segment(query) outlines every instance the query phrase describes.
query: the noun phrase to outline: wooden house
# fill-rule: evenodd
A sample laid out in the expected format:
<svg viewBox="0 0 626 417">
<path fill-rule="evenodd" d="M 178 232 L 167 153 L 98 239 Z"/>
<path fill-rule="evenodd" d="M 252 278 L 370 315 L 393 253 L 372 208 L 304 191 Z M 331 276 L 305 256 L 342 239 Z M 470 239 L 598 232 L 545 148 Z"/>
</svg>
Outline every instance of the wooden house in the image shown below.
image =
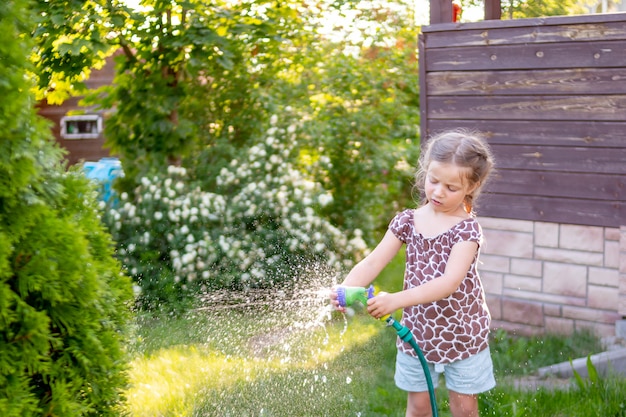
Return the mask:
<svg viewBox="0 0 626 417">
<path fill-rule="evenodd" d="M 82 161 L 97 161 L 102 158 L 110 156 L 109 150 L 104 147 L 104 139 L 103 132 L 105 115 L 101 112 L 79 105 L 80 97 L 74 97 L 67 100 L 61 105 L 50 105 L 44 100 L 38 104 L 38 113 L 52 122 L 52 133 L 59 144 L 68 151 L 66 157 L 69 164 L 75 164 Z M 115 75 L 113 58 L 111 56 L 101 70 L 93 70 L 86 84 L 88 88 L 93 89 L 112 83 Z"/>
</svg>

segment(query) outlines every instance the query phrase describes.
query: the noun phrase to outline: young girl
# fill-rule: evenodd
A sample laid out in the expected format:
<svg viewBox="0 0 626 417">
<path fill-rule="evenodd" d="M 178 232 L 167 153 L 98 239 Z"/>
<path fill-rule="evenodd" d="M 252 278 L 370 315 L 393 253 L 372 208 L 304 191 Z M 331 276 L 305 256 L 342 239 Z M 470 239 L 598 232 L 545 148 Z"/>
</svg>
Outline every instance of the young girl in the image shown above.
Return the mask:
<svg viewBox="0 0 626 417">
<path fill-rule="evenodd" d="M 381 293 L 368 301 L 367 310 L 374 318 L 380 318 L 403 308 L 401 323 L 409 328 L 427 360 L 435 387 L 440 373 L 444 374 L 448 390 L 451 413 L 455 417 L 478 417 L 477 395 L 494 387 L 495 382 L 488 342 L 490 318 L 477 268 L 479 250 L 482 240 L 482 230 L 474 215 L 473 204 L 492 170 L 493 160 L 490 149 L 483 138 L 468 132 L 456 130 L 446 132 L 431 139 L 421 158 L 415 184 L 425 197 L 421 208 L 404 210 L 393 218 L 383 239 L 371 253 L 351 270 L 342 285 L 364 287 L 369 285 L 395 256 L 404 243 L 406 247 L 406 260 L 403 290 L 396 293 Z M 408 392 L 406 417 L 431 416 L 431 406 L 425 376 L 419 360 L 410 345 L 398 338 L 395 381 L 398 387 Z M 337 301 L 337 294 L 332 292 L 331 301 L 339 311 L 344 311 Z"/>
</svg>

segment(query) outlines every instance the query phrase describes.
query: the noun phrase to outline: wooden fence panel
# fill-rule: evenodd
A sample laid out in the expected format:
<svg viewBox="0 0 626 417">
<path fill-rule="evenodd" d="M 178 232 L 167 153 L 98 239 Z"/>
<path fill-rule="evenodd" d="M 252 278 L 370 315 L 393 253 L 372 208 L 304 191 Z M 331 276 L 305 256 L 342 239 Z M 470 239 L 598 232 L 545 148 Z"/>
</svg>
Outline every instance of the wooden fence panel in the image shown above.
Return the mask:
<svg viewBox="0 0 626 417">
<path fill-rule="evenodd" d="M 618 67 L 626 65 L 626 41 L 596 41 L 586 43 L 574 42 L 554 44 L 542 44 L 529 46 L 528 44 L 512 45 L 497 45 L 475 46 L 460 48 L 435 48 L 428 52 L 428 60 L 424 63 L 427 71 L 437 71 L 456 70 L 460 71 L 475 70 L 493 70 L 495 66 L 499 69 L 539 69 L 591 67 L 589 68 Z"/>
<path fill-rule="evenodd" d="M 447 129 L 461 127 L 479 130 L 486 135 L 496 155 L 497 172 L 480 205 L 480 215 L 497 217 L 599 226 L 618 227 L 626 222 L 626 14 L 601 15 L 434 25 L 424 28 L 420 38 L 420 95 L 422 136 L 425 143 L 430 135 Z"/>
</svg>

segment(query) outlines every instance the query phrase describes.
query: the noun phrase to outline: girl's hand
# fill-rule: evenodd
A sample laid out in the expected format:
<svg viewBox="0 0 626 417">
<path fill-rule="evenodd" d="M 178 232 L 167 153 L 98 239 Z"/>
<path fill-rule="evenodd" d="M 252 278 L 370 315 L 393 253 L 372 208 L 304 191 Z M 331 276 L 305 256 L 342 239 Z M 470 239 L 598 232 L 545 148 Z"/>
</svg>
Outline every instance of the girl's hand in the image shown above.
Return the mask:
<svg viewBox="0 0 626 417">
<path fill-rule="evenodd" d="M 340 312 L 345 313 L 346 309 L 346 308 L 339 305 L 339 301 L 337 300 L 338 296 L 337 291 L 337 286 L 333 286 L 331 290 L 329 298 L 330 298 L 331 305 L 335 308 L 335 310 Z"/>
<path fill-rule="evenodd" d="M 374 318 L 379 319 L 385 316 L 392 314 L 397 308 L 395 304 L 395 294 L 392 294 L 384 292 L 380 292 L 379 294 L 372 298 L 368 300 L 367 310 L 370 315 Z"/>
</svg>

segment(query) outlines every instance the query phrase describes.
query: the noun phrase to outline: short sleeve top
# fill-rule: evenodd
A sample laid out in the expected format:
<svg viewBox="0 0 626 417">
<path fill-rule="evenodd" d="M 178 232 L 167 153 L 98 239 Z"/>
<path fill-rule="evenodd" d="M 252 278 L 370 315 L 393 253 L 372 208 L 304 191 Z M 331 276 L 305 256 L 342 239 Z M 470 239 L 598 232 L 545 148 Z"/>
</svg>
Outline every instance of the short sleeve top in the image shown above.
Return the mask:
<svg viewBox="0 0 626 417">
<path fill-rule="evenodd" d="M 455 292 L 443 299 L 430 303 L 407 307 L 403 311 L 401 323 L 410 330 L 428 362 L 438 364 L 443 364 L 467 358 L 485 349 L 488 345 L 490 322 L 490 315 L 485 299 L 483 287 L 477 269 L 478 251 L 466 275 Z M 406 245 L 406 261 L 404 281 L 404 289 L 412 288 L 442 276 L 453 246 L 459 242 L 470 241 L 482 244 L 482 230 L 477 220 L 472 217 L 461 221 L 446 231 L 434 237 L 424 237 L 415 229 L 414 210 L 407 209 L 395 216 L 389 226 L 389 230 Z M 398 338 L 397 344 L 399 350 L 413 356 L 417 356 L 411 345 Z"/>
</svg>

